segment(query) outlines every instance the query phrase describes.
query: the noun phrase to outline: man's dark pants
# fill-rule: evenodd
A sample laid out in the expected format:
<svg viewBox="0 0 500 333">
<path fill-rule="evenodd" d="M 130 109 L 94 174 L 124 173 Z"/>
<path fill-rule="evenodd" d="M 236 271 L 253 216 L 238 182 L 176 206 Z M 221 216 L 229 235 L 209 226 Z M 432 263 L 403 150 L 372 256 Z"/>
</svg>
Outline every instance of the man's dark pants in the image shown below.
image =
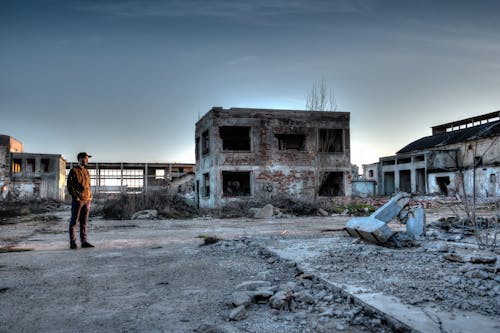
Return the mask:
<svg viewBox="0 0 500 333">
<path fill-rule="evenodd" d="M 87 224 L 89 216 L 90 208 L 90 201 L 80 202 L 73 198 L 72 200 L 71 213 L 71 217 L 69 227 L 69 231 L 70 243 L 76 243 L 76 223 L 79 222 L 80 228 L 80 237 L 81 243 L 87 243 Z"/>
</svg>

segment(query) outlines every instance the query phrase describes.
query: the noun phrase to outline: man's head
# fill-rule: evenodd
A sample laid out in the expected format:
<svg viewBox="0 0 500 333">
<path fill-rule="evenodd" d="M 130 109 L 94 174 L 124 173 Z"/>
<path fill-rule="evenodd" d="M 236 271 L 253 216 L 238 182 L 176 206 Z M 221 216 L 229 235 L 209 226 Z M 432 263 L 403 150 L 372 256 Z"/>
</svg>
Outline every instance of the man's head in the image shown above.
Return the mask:
<svg viewBox="0 0 500 333">
<path fill-rule="evenodd" d="M 92 157 L 93 156 L 89 155 L 85 152 L 81 152 L 77 155 L 78 163 L 83 166 L 84 166 L 88 164 L 88 158 Z"/>
</svg>

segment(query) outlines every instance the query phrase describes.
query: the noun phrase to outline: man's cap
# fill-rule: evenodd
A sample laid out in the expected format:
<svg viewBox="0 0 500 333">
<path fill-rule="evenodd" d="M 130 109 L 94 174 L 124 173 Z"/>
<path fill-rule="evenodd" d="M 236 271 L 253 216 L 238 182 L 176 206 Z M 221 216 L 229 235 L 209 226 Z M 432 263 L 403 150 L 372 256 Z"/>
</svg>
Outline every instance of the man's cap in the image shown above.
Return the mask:
<svg viewBox="0 0 500 333">
<path fill-rule="evenodd" d="M 88 157 L 91 158 L 92 156 L 87 154 L 86 152 L 80 152 L 77 156 L 78 161 L 80 158 Z"/>
</svg>

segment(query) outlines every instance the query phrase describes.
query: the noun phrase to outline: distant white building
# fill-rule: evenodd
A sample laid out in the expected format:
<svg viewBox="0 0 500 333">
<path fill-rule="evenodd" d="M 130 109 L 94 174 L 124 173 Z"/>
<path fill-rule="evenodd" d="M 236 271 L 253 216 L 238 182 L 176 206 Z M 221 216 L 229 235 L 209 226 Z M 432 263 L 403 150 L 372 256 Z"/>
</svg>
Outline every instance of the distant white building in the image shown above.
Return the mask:
<svg viewBox="0 0 500 333">
<path fill-rule="evenodd" d="M 389 195 L 400 191 L 419 194 L 439 194 L 452 196 L 458 193 L 472 195 L 475 182 L 476 196 L 483 197 L 500 197 L 500 187 L 498 179 L 500 171 L 500 111 L 489 113 L 432 127 L 432 135 L 421 138 L 407 145 L 392 156 L 380 158 L 377 170 L 378 194 Z M 372 165 L 367 171 L 372 170 Z"/>
</svg>

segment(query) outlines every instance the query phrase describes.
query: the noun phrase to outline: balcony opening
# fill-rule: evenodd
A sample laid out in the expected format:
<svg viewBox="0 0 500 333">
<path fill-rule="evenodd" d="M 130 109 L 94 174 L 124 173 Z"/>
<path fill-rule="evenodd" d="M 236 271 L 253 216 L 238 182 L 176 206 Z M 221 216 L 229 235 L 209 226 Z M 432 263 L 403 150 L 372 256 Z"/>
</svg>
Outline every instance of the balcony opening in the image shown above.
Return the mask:
<svg viewBox="0 0 500 333">
<path fill-rule="evenodd" d="M 250 151 L 250 127 L 236 126 L 223 126 L 219 128 L 220 136 L 222 140 L 222 147 L 224 151 Z"/>
<path fill-rule="evenodd" d="M 222 171 L 223 192 L 223 196 L 226 197 L 247 196 L 251 196 L 250 172 L 236 172 Z"/>
</svg>

